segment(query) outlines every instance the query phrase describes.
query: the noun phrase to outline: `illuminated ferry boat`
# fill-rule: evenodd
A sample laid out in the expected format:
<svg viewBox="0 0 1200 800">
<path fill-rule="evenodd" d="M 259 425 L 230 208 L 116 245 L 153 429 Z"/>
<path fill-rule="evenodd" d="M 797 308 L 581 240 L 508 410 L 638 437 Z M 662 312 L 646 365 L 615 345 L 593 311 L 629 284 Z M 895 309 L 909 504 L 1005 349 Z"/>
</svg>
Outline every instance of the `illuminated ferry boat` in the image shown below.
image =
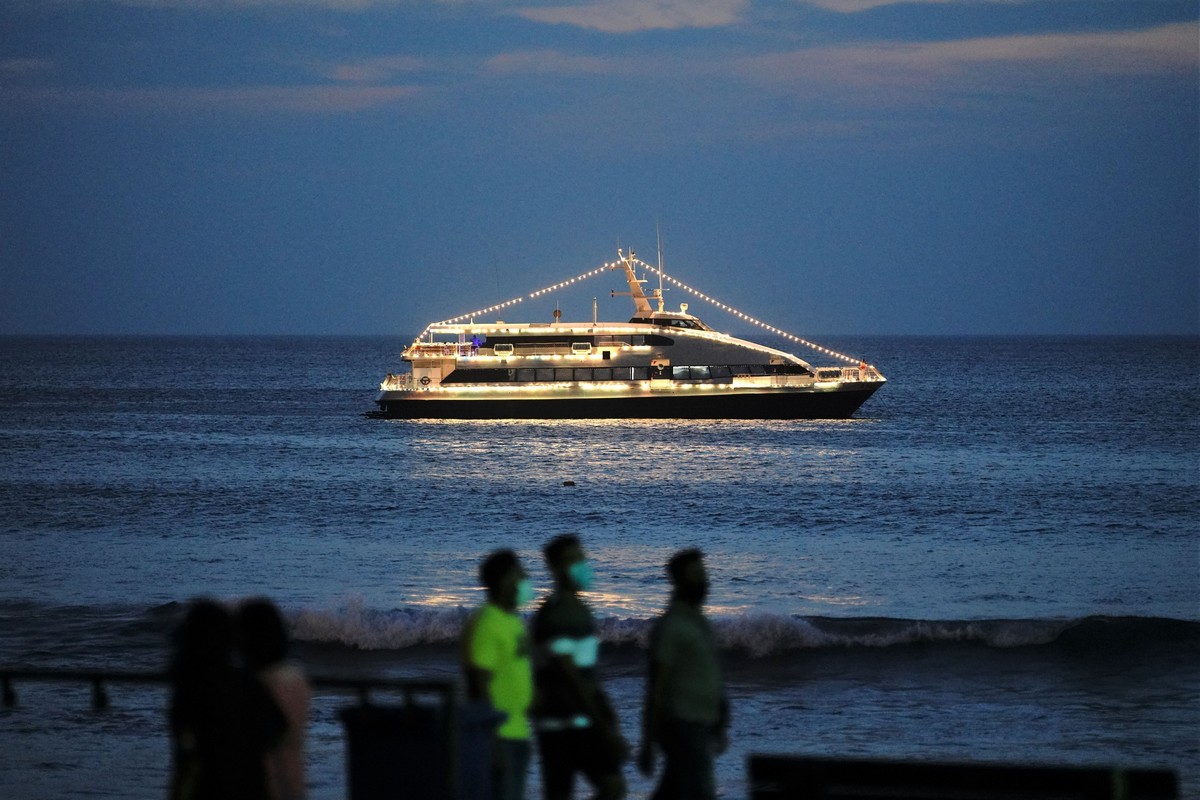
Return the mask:
<svg viewBox="0 0 1200 800">
<path fill-rule="evenodd" d="M 475 322 L 475 319 L 523 301 L 523 297 L 429 326 L 401 355 L 409 370 L 387 376 L 380 386 L 377 416 L 392 418 L 480 419 L 524 418 L 834 419 L 850 417 L 886 380 L 875 367 L 800 339 L 734 310 L 620 250 L 617 261 L 529 295 L 531 299 L 609 270 L 623 270 L 630 291 L 611 293 L 632 297 L 636 312 L 628 322 L 598 322 L 595 301 L 591 322 L 563 322 L 557 309 L 552 323 Z M 835 366 L 815 366 L 790 353 L 716 331 L 691 314 L 684 302 L 677 311 L 664 310 L 662 279 L 742 319 L 843 362 Z M 658 274 L 660 287 L 648 297 L 634 269 L 639 266 Z"/>
</svg>

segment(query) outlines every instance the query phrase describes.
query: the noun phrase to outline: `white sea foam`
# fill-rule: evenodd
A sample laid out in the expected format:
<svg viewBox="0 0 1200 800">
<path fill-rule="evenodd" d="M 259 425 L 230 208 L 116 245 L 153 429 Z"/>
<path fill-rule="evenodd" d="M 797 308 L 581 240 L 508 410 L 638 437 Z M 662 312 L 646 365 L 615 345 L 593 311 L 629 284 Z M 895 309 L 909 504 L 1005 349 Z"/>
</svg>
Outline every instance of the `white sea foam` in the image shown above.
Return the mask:
<svg viewBox="0 0 1200 800">
<path fill-rule="evenodd" d="M 751 614 L 711 619 L 721 647 L 759 657 L 802 650 L 833 648 L 883 648 L 922 643 L 972 643 L 1001 648 L 1048 644 L 1081 621 L 1065 619 L 946 621 L 893 619 L 854 619 L 814 618 L 773 614 Z M 471 608 L 406 608 L 387 610 L 369 608 L 361 597 L 352 597 L 334 609 L 303 609 L 291 615 L 293 636 L 300 641 L 341 644 L 355 649 L 374 650 L 399 649 L 421 645 L 450 644 L 458 639 Z M 613 647 L 627 646 L 644 649 L 648 644 L 653 619 L 606 617 L 597 621 L 602 641 Z"/>
<path fill-rule="evenodd" d="M 350 647 L 369 650 L 398 649 L 419 645 L 451 642 L 457 639 L 469 612 L 461 607 L 449 609 L 400 609 L 385 611 L 368 608 L 361 598 L 351 597 L 339 608 L 324 610 L 305 609 L 292 616 L 292 634 L 297 640 L 324 643 L 339 643 Z"/>
</svg>

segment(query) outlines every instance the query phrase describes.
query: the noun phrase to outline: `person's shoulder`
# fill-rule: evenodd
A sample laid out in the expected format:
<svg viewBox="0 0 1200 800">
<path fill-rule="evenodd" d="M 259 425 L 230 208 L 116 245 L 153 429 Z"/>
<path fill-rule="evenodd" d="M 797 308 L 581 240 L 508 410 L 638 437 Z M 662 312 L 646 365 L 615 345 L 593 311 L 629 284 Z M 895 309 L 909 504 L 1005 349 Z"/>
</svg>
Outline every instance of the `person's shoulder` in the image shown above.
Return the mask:
<svg viewBox="0 0 1200 800">
<path fill-rule="evenodd" d="M 544 624 L 556 621 L 569 611 L 571 602 L 574 598 L 569 593 L 554 591 L 543 598 L 534 615 L 535 623 L 539 622 Z"/>
<path fill-rule="evenodd" d="M 309 681 L 306 672 L 296 663 L 291 661 L 281 661 L 266 672 L 264 678 L 269 684 L 282 687 L 308 687 Z"/>
<path fill-rule="evenodd" d="M 660 636 L 667 635 L 678 635 L 685 631 L 694 630 L 698 623 L 703 624 L 703 617 L 696 610 L 677 601 L 672 601 L 654 624 L 654 629 Z"/>
<path fill-rule="evenodd" d="M 480 636 L 504 624 L 504 614 L 502 609 L 490 603 L 485 603 L 476 610 L 468 619 L 465 628 L 469 636 Z"/>
<path fill-rule="evenodd" d="M 493 620 L 518 619 L 516 614 L 501 607 L 493 602 L 485 602 L 475 613 L 481 621 L 486 620 L 491 621 Z"/>
<path fill-rule="evenodd" d="M 572 593 L 564 592 L 548 596 L 535 617 L 535 631 L 546 636 L 570 633 L 577 635 L 585 633 L 594 628 L 594 620 L 591 610 L 582 600 Z"/>
</svg>

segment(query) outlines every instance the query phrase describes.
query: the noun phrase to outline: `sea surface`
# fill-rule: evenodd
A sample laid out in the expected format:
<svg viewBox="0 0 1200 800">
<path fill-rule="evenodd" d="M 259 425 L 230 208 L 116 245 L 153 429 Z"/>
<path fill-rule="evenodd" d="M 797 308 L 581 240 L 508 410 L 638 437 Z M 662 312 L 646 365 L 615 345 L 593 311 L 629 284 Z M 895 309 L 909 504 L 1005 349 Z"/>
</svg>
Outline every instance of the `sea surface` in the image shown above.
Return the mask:
<svg viewBox="0 0 1200 800">
<path fill-rule="evenodd" d="M 0 668 L 154 670 L 167 664 L 169 631 L 189 598 L 271 596 L 291 621 L 297 657 L 313 676 L 455 678 L 455 640 L 464 618 L 480 601 L 475 568 L 488 550 L 517 548 L 542 591 L 548 587 L 539 547 L 556 533 L 577 532 L 597 566 L 596 590 L 588 595 L 605 635 L 602 670 L 628 736 L 636 741 L 648 623 L 666 602 L 665 560 L 680 547 L 702 547 L 714 582 L 708 608 L 722 639 L 733 718 L 730 749 L 717 762 L 722 797 L 746 797 L 745 757 L 756 752 L 1171 768 L 1179 773 L 1182 798 L 1200 798 L 1200 346 L 1198 338 L 813 337 L 822 344 L 875 363 L 890 380 L 852 419 L 840 421 L 384 421 L 366 416 L 384 373 L 397 371 L 405 338 L 7 338 L 0 338 Z M 20 681 L 16 708 L 0 709 L 0 798 L 164 797 L 169 757 L 162 686 L 113 684 L 109 710 L 91 711 L 88 685 Z M 338 711 L 354 697 L 323 690 L 316 698 L 308 756 L 312 800 L 346 798 L 346 751 Z M 652 784 L 628 768 L 632 797 L 644 797 Z"/>
</svg>

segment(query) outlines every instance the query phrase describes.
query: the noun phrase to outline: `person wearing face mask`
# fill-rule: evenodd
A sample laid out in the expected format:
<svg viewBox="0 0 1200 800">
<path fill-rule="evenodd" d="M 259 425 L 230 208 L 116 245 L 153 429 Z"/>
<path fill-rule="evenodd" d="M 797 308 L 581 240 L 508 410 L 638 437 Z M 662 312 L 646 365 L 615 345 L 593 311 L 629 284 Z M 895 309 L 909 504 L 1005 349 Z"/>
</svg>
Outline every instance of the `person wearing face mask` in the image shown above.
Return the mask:
<svg viewBox="0 0 1200 800">
<path fill-rule="evenodd" d="M 726 749 L 729 714 L 714 631 L 701 611 L 709 586 L 701 550 L 690 549 L 677 552 L 666 565 L 673 591 L 667 609 L 655 623 L 650 635 L 649 670 L 643 718 L 643 735 L 638 759 L 641 772 L 648 777 L 654 773 L 655 749 L 661 749 L 666 764 L 652 800 L 715 798 L 714 758 Z"/>
<path fill-rule="evenodd" d="M 553 538 L 545 547 L 543 553 L 555 587 L 536 612 L 532 623 L 539 708 L 535 719 L 545 800 L 566 800 L 572 796 L 576 774 L 582 774 L 594 788 L 598 800 L 618 800 L 627 794 L 622 768 L 630 748 L 621 736 L 616 717 L 595 673 L 600 640 L 592 612 L 578 595 L 593 588 L 594 571 L 576 535 L 566 534 Z"/>
<path fill-rule="evenodd" d="M 497 800 L 523 800 L 531 747 L 528 714 L 533 698 L 532 674 L 529 643 L 524 624 L 516 611 L 534 599 L 531 584 L 515 552 L 505 549 L 491 553 L 480 565 L 480 579 L 487 592 L 487 600 L 467 623 L 462 637 L 464 666 L 468 699 L 486 701 L 503 717 L 497 729 L 493 750 L 492 796 Z"/>
</svg>

